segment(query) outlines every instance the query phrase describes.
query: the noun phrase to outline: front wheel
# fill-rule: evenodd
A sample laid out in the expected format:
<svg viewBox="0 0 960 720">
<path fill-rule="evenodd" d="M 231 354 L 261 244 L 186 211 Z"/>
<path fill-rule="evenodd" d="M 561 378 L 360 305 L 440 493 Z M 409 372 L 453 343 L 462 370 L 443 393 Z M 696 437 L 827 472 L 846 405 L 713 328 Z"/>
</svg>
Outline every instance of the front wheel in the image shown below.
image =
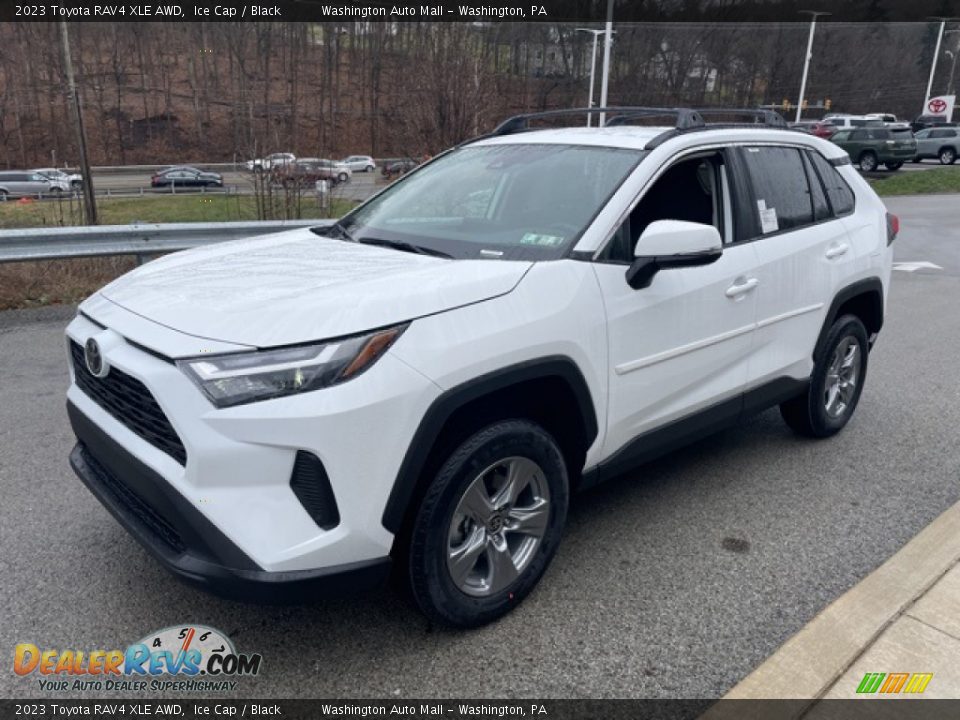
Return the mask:
<svg viewBox="0 0 960 720">
<path fill-rule="evenodd" d="M 952 165 L 955 161 L 957 156 L 956 151 L 952 148 L 943 148 L 939 154 L 939 160 L 942 165 Z"/>
<path fill-rule="evenodd" d="M 868 339 L 867 332 L 861 320 L 854 315 L 844 315 L 834 323 L 814 358 L 814 367 L 807 392 L 780 405 L 780 412 L 786 423 L 797 433 L 809 437 L 824 438 L 835 434 L 843 428 L 853 415 L 862 392 L 868 366 Z"/>
<path fill-rule="evenodd" d="M 343 183 L 347 181 L 349 176 L 345 173 L 341 173 L 337 176 L 338 182 Z"/>
<path fill-rule="evenodd" d="M 373 165 L 369 165 L 367 166 L 366 166 L 364 171 L 368 173 L 374 172 L 375 168 Z"/>
<path fill-rule="evenodd" d="M 871 172 L 877 169 L 878 162 L 877 157 L 873 152 L 869 151 L 862 154 L 859 159 L 859 167 L 862 172 Z"/>
<path fill-rule="evenodd" d="M 899 170 L 902 166 L 904 162 L 888 162 L 884 164 L 889 171 L 895 171 Z"/>
<path fill-rule="evenodd" d="M 504 420 L 486 428 L 463 442 L 445 461 L 427 491 L 413 524 L 409 555 L 409 576 L 414 599 L 430 620 L 456 627 L 475 627 L 497 619 L 519 604 L 540 580 L 557 548 L 566 518 L 568 499 L 568 476 L 564 458 L 553 437 L 540 426 L 527 420 Z"/>
</svg>

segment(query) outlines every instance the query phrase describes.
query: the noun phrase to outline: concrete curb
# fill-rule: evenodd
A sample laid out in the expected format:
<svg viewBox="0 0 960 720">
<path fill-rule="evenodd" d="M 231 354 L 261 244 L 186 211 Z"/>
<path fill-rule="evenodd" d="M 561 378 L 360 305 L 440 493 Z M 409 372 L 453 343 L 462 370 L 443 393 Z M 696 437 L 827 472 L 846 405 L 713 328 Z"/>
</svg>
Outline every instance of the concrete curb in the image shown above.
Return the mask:
<svg viewBox="0 0 960 720">
<path fill-rule="evenodd" d="M 814 700 L 822 696 L 879 636 L 882 632 L 960 560 L 960 502 L 944 512 L 880 567 L 825 609 L 726 695 L 723 699 L 783 699 L 794 698 Z M 709 710 L 703 717 L 712 717 Z"/>
</svg>

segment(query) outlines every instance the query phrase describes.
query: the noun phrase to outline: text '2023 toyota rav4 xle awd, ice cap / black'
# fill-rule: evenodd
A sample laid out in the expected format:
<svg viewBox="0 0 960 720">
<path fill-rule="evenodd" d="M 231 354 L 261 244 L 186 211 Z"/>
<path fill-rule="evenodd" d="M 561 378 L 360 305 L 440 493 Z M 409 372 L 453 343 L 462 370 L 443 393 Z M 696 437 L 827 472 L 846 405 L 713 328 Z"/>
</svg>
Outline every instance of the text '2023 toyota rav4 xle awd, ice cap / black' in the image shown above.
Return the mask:
<svg viewBox="0 0 960 720">
<path fill-rule="evenodd" d="M 669 128 L 629 125 L 660 110 L 617 109 L 605 128 L 531 129 L 529 117 L 513 118 L 494 132 L 435 158 L 331 225 L 206 247 L 153 260 L 87 298 L 66 334 L 72 376 L 67 407 L 78 441 L 70 459 L 78 475 L 126 528 L 178 576 L 220 592 L 268 600 L 366 588 L 385 580 L 392 562 L 427 616 L 448 624 L 471 627 L 498 617 L 522 600 L 542 576 L 559 544 L 571 493 L 777 403 L 786 422 L 800 433 L 821 438 L 841 430 L 854 412 L 866 378 L 868 353 L 883 322 L 897 223 L 835 144 L 785 128 L 774 113 L 748 113 L 751 123 L 710 125 L 694 110 L 672 110 Z"/>
</svg>

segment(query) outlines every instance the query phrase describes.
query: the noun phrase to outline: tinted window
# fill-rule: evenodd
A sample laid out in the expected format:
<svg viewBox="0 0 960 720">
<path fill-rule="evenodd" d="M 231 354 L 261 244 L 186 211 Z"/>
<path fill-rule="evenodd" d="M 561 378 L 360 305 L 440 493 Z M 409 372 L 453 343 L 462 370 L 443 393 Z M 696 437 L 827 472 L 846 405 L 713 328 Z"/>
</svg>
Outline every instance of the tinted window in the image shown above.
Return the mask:
<svg viewBox="0 0 960 720">
<path fill-rule="evenodd" d="M 931 131 L 929 137 L 934 138 L 950 138 L 955 136 L 955 132 L 948 129 L 936 129 Z"/>
<path fill-rule="evenodd" d="M 904 140 L 908 140 L 913 139 L 913 133 L 908 129 L 892 130 L 891 133 L 895 139 Z"/>
<path fill-rule="evenodd" d="M 918 139 L 925 139 L 931 136 L 933 131 L 929 129 L 923 129 L 916 133 L 915 136 Z"/>
<path fill-rule="evenodd" d="M 868 131 L 870 139 L 882 140 L 891 139 L 891 134 L 889 130 L 883 129 L 873 129 Z"/>
<path fill-rule="evenodd" d="M 868 134 L 866 130 L 857 130 L 850 133 L 850 140 L 856 141 L 860 141 L 868 139 Z"/>
<path fill-rule="evenodd" d="M 833 135 L 832 139 L 836 141 L 845 141 L 849 139 L 851 135 L 850 131 L 846 130 L 842 130 L 837 132 Z"/>
<path fill-rule="evenodd" d="M 829 162 L 818 153 L 810 151 L 809 156 L 813 162 L 814 167 L 822 182 L 834 213 L 839 216 L 854 211 L 854 196 L 846 182 Z"/>
<path fill-rule="evenodd" d="M 745 166 L 753 186 L 755 207 L 750 209 L 754 213 L 761 235 L 800 227 L 814 222 L 808 183 L 800 151 L 792 148 L 759 147 L 745 149 L 744 156 Z"/>
<path fill-rule="evenodd" d="M 807 174 L 814 214 L 814 220 L 819 221 L 824 220 L 830 217 L 831 213 L 824 189 L 819 178 L 813 169 L 808 153 L 803 153 L 804 157 L 804 166 Z"/>
</svg>

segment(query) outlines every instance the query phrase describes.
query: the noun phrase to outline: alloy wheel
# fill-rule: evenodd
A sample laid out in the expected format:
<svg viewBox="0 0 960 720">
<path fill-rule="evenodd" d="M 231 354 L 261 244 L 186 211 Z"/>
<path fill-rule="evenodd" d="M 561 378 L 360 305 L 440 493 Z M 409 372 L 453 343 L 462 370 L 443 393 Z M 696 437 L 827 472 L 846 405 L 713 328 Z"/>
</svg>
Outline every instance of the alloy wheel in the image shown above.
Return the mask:
<svg viewBox="0 0 960 720">
<path fill-rule="evenodd" d="M 855 394 L 860 370 L 860 346 L 856 338 L 847 335 L 837 346 L 833 353 L 827 373 L 824 389 L 824 405 L 827 415 L 833 418 L 839 418 L 848 409 Z"/>
<path fill-rule="evenodd" d="M 531 562 L 546 533 L 550 517 L 550 494 L 543 470 L 536 462 L 524 457 L 508 457 L 488 466 L 469 484 L 458 502 L 449 527 L 447 546 L 447 568 L 458 590 L 475 597 L 486 597 L 501 591 L 515 581 Z"/>
</svg>

